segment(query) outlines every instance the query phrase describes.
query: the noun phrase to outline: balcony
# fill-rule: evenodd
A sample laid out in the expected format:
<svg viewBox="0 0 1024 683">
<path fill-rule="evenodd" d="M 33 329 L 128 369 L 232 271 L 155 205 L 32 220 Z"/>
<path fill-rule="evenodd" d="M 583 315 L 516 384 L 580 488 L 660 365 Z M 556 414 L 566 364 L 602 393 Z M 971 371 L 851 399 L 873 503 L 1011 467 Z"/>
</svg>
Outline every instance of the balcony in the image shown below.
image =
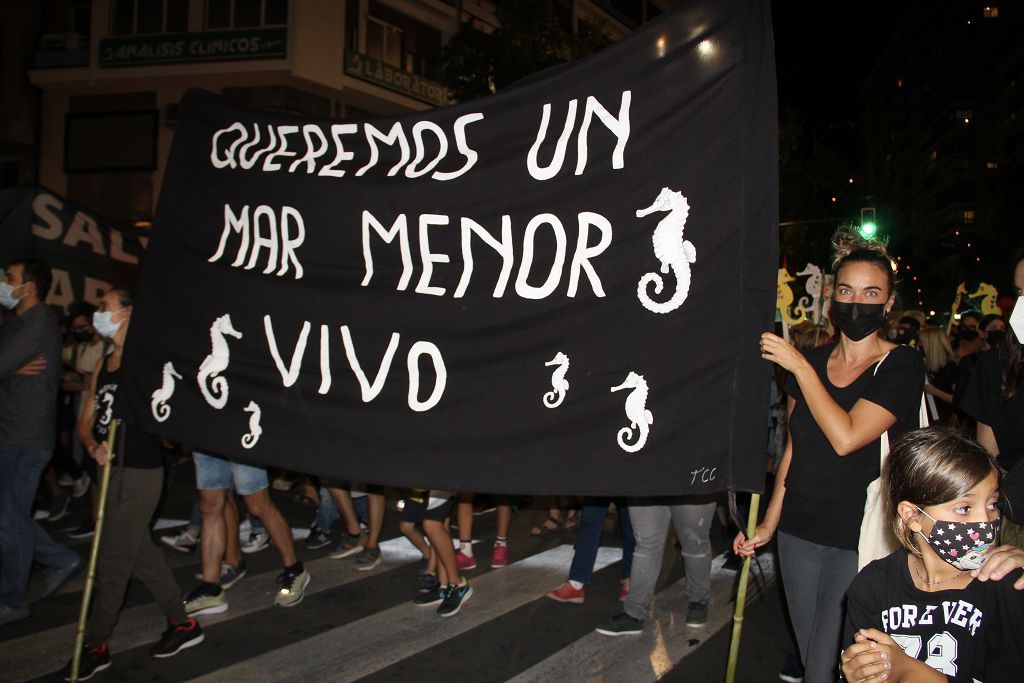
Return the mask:
<svg viewBox="0 0 1024 683">
<path fill-rule="evenodd" d="M 33 68 L 52 68 L 85 67 L 89 65 L 89 36 L 85 34 L 71 33 L 42 34 L 38 40 L 32 63 Z"/>
</svg>

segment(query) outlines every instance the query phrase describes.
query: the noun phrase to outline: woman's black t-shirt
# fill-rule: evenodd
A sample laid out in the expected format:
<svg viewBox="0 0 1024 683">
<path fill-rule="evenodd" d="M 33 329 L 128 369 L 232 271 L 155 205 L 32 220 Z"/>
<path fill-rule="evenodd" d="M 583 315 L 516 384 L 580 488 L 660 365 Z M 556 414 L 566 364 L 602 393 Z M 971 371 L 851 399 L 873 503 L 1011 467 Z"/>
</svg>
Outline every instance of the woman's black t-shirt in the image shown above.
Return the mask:
<svg viewBox="0 0 1024 683">
<path fill-rule="evenodd" d="M 889 634 L 907 654 L 946 674 L 950 683 L 1017 683 L 1024 674 L 1024 658 L 1017 639 L 1024 630 L 1024 593 L 1013 589 L 1013 582 L 1021 575 L 1018 569 L 1001 580 L 973 581 L 963 589 L 926 592 L 917 588 L 910 575 L 907 550 L 901 549 L 895 553 L 868 565 L 855 578 L 847 594 L 847 612 L 843 641 L 844 649 L 853 643 L 857 629 L 875 628 Z"/>
<path fill-rule="evenodd" d="M 142 431 L 133 425 L 122 422 L 117 431 L 114 451 L 117 458 L 124 454 L 124 459 L 121 464 L 114 460 L 114 465 L 143 469 L 152 469 L 164 466 L 161 446 L 157 438 Z M 106 442 L 112 422 L 118 414 L 118 392 L 122 372 L 121 368 L 112 372 L 107 369 L 107 359 L 103 358 L 96 379 L 96 393 L 94 397 L 95 415 L 93 426 L 93 436 L 99 442 Z"/>
<path fill-rule="evenodd" d="M 786 491 L 779 527 L 782 532 L 822 545 L 856 551 L 868 484 L 879 475 L 880 437 L 844 457 L 839 456 L 813 418 L 794 377 L 787 378 L 786 393 L 797 401 L 789 424 L 793 453 L 786 481 Z M 918 428 L 918 417 L 925 376 L 922 356 L 918 350 L 902 345 L 894 347 L 875 372 L 876 365 L 871 365 L 847 387 L 837 387 L 830 382 L 827 373 L 827 362 L 836 345 L 830 344 L 809 351 L 806 356 L 831 397 L 848 413 L 861 398 L 870 401 L 890 412 L 898 420 L 888 431 L 890 443 L 905 432 Z"/>
</svg>

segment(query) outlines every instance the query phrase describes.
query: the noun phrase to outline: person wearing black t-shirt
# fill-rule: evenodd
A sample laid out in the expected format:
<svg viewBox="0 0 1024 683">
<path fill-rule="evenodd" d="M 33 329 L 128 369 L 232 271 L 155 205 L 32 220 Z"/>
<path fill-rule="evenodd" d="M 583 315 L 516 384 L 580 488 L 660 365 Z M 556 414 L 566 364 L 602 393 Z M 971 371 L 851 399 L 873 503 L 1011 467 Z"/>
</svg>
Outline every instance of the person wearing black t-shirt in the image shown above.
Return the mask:
<svg viewBox="0 0 1024 683">
<path fill-rule="evenodd" d="M 844 678 L 853 682 L 887 680 L 893 682 L 1010 683 L 1024 678 L 1024 658 L 1017 639 L 1024 630 L 1024 580 L 1019 569 L 1024 563 L 1024 549 L 996 545 L 1001 520 L 998 508 L 1000 471 L 993 457 L 976 443 L 954 431 L 942 428 L 929 428 L 911 433 L 896 442 L 886 464 L 882 494 L 900 550 L 865 567 L 849 588 L 841 665 Z"/>
<path fill-rule="evenodd" d="M 976 434 L 978 440 L 992 455 L 997 456 L 1001 467 L 1007 472 L 1003 488 L 1004 497 L 1009 504 L 1004 513 L 1012 522 L 1006 530 L 1016 544 L 1024 543 L 1024 469 L 1024 345 L 1021 334 L 1022 329 L 1015 329 L 1011 328 L 995 347 L 983 352 L 964 389 L 960 408 L 977 421 Z M 1014 280 L 1018 295 L 1024 287 L 1024 250 L 1015 259 Z M 1019 320 L 1024 316 L 1024 296 L 1019 296 L 1010 321 Z"/>
<path fill-rule="evenodd" d="M 122 422 L 115 431 L 116 441 L 111 454 L 108 444 L 110 429 L 120 413 L 121 389 L 128 382 L 121 367 L 123 345 L 131 317 L 131 295 L 123 290 L 111 290 L 103 296 L 92 323 L 99 334 L 110 341 L 110 351 L 99 363 L 90 380 L 90 394 L 94 400 L 85 403 L 76 429 L 88 454 L 101 466 L 112 467 L 105 516 L 105 530 L 97 559 L 96 580 L 79 673 L 81 680 L 111 666 L 111 659 L 107 642 L 112 634 L 130 579 L 138 579 L 149 590 L 169 622 L 160 640 L 150 648 L 150 655 L 160 658 L 172 656 L 203 641 L 204 635 L 197 621 L 186 616 L 179 586 L 150 534 L 149 524 L 161 496 L 164 475 L 162 451 L 157 437 L 147 434 L 130 423 Z M 70 662 L 61 673 L 70 681 Z"/>
<path fill-rule="evenodd" d="M 790 440 L 780 462 L 771 499 L 755 535 L 748 540 L 741 532 L 734 541 L 734 552 L 749 557 L 777 533 L 780 564 L 790 615 L 805 668 L 806 682 L 835 681 L 843 619 L 843 597 L 857 571 L 857 549 L 867 485 L 879 475 L 880 436 L 888 430 L 890 438 L 916 427 L 925 374 L 920 351 L 888 342 L 877 334 L 894 302 L 895 274 L 882 245 L 864 240 L 848 230 L 836 234 L 835 284 L 830 316 L 838 332 L 838 342 L 810 351 L 806 357 L 778 336 L 765 333 L 761 338 L 762 356 L 791 372 L 787 384 Z"/>
</svg>

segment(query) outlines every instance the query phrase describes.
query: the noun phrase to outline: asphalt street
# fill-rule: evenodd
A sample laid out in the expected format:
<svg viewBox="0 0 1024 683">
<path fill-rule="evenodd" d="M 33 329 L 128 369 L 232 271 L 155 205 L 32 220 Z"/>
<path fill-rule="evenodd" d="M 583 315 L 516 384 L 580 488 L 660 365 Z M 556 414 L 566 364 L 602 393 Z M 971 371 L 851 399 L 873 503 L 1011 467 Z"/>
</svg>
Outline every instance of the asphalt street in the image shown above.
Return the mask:
<svg viewBox="0 0 1024 683">
<path fill-rule="evenodd" d="M 394 505 L 400 493 L 389 490 L 388 512 L 382 537 L 384 563 L 369 572 L 356 571 L 351 559 L 330 560 L 327 548 L 311 552 L 298 540 L 295 549 L 313 576 L 308 593 L 299 605 L 286 609 L 272 605 L 280 561 L 273 547 L 245 557 L 249 574 L 228 592 L 229 611 L 200 619 L 207 637 L 205 642 L 170 659 L 152 660 L 146 651 L 164 628 L 163 618 L 145 588 L 133 582 L 110 646 L 114 665 L 92 681 L 284 681 L 288 680 L 387 681 L 724 681 L 728 657 L 737 573 L 722 568 L 727 531 L 717 522 L 710 533 L 716 554 L 707 626 L 697 629 L 685 627 L 685 578 L 675 543 L 668 542 L 653 613 L 643 635 L 612 638 L 595 633 L 593 629 L 622 608 L 617 599 L 622 554 L 613 524 L 607 524 L 596 572 L 583 604 L 561 604 L 543 597 L 567 578 L 574 536 L 571 532 L 533 539 L 529 528 L 546 514 L 533 501 L 523 500 L 512 521 L 509 567 L 494 570 L 487 566 L 496 526 L 493 512 L 473 517 L 478 569 L 466 572 L 475 593 L 455 617 L 444 619 L 409 602 L 416 593 L 417 552 L 400 536 Z M 70 657 L 85 573 L 81 571 L 54 598 L 33 602 L 31 618 L 0 628 L 0 679 L 6 681 L 51 680 Z M 753 572 L 735 681 L 775 681 L 786 656 L 787 632 L 782 598 L 770 552 L 761 559 L 761 572 Z M 167 488 L 155 524 L 187 520 L 194 496 L 194 474 L 190 461 L 171 467 Z M 289 492 L 273 491 L 273 498 L 299 535 L 311 522 L 316 510 Z M 77 525 L 87 515 L 87 498 L 74 500 L 69 517 L 43 527 L 86 557 L 90 541 L 69 539 L 63 530 Z M 197 584 L 198 554 L 164 553 L 184 591 Z M 39 594 L 42 583 L 37 571 L 29 595 Z M 174 527 L 154 532 L 155 536 L 175 531 Z"/>
</svg>

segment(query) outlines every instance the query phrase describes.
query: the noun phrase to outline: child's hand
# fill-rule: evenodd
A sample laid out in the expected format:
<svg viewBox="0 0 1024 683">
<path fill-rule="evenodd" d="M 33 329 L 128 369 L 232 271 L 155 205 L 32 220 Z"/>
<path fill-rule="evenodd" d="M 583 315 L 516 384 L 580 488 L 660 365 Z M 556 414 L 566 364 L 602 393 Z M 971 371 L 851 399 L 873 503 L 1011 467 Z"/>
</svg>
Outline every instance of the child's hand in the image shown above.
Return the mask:
<svg viewBox="0 0 1024 683">
<path fill-rule="evenodd" d="M 900 647 L 888 634 L 873 628 L 859 630 L 855 636 L 855 642 L 844 650 L 841 656 L 841 664 L 843 675 L 847 680 L 856 683 L 863 681 L 919 682 L 948 680 L 943 674 L 923 663 L 906 655 Z"/>
<path fill-rule="evenodd" d="M 1009 545 L 1001 545 L 992 550 L 988 560 L 980 569 L 972 571 L 971 575 L 981 581 L 994 580 L 1000 580 L 1016 569 L 1024 567 L 1024 549 Z M 1024 573 L 1014 584 L 1014 588 L 1018 590 L 1024 590 Z"/>
</svg>

